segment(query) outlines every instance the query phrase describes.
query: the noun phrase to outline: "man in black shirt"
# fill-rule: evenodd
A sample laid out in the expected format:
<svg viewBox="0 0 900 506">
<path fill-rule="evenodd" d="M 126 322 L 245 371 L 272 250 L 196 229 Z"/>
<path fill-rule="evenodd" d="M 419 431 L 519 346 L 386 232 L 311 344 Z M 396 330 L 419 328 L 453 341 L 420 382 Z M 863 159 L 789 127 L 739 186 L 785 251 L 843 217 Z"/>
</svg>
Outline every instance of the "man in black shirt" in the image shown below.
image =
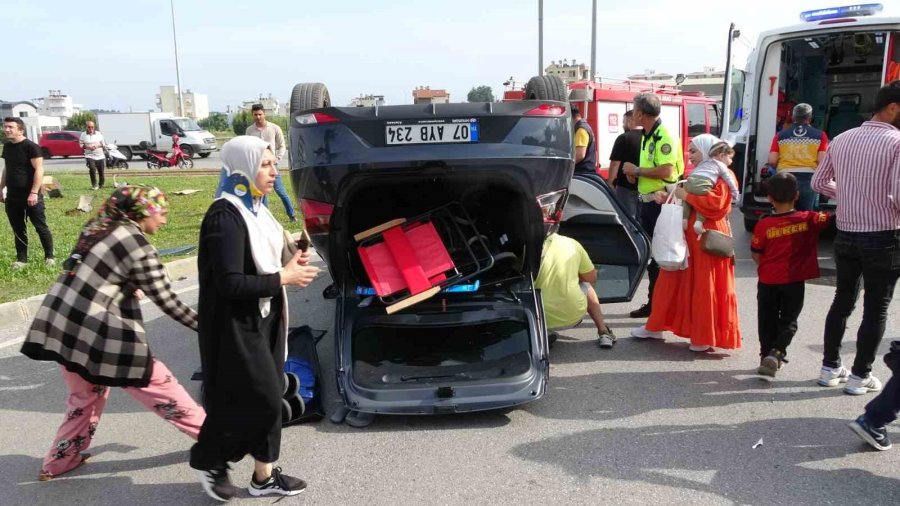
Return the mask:
<svg viewBox="0 0 900 506">
<path fill-rule="evenodd" d="M 642 134 L 642 129 L 635 126 L 632 117 L 633 113 L 630 109 L 624 115 L 623 119 L 624 133 L 619 135 L 615 141 L 610 157 L 610 165 L 608 179 L 609 186 L 613 188 L 617 198 L 627 213 L 634 218 L 639 221 L 640 204 L 636 178 L 633 182 L 621 169 L 624 163 L 629 162 L 637 166 L 640 162 L 640 154 Z"/>
<path fill-rule="evenodd" d="M 42 155 L 39 145 L 26 138 L 24 122 L 18 117 L 8 117 L 3 120 L 3 131 L 8 141 L 4 146 L 2 157 L 5 162 L 5 169 L 0 180 L 0 202 L 5 202 L 6 212 L 14 235 L 17 259 L 12 265 L 12 269 L 20 269 L 26 266 L 28 259 L 27 250 L 28 238 L 25 218 L 30 219 L 40 239 L 44 252 L 46 265 L 55 265 L 51 232 L 46 224 L 43 200 L 40 190 L 43 177 Z"/>
</svg>

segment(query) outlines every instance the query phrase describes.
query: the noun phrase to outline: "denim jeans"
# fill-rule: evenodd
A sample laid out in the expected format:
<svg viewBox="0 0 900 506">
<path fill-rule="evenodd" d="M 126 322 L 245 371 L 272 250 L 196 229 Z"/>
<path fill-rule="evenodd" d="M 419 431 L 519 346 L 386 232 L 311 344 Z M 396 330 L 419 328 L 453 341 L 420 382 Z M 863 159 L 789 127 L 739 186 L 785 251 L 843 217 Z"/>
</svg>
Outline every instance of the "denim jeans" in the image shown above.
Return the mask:
<svg viewBox="0 0 900 506">
<path fill-rule="evenodd" d="M 864 292 L 862 321 L 857 334 L 857 353 L 852 369 L 854 375 L 864 378 L 870 374 L 877 350 L 884 334 L 887 312 L 900 272 L 900 231 L 860 232 L 856 233 L 839 231 L 834 242 L 837 284 L 834 299 L 825 321 L 823 366 L 835 368 L 841 365 L 840 351 L 848 317 L 852 314 L 861 288 Z"/>
<path fill-rule="evenodd" d="M 819 207 L 819 194 L 813 191 L 811 187 L 811 181 L 814 174 L 811 172 L 792 172 L 796 179 L 799 193 L 799 198 L 795 206 L 796 210 L 801 211 L 818 211 Z"/>
<path fill-rule="evenodd" d="M 289 217 L 292 218 L 296 215 L 289 196 L 280 174 L 277 174 L 275 179 L 274 190 L 281 200 Z M 263 204 L 268 207 L 268 195 L 262 199 Z"/>
</svg>

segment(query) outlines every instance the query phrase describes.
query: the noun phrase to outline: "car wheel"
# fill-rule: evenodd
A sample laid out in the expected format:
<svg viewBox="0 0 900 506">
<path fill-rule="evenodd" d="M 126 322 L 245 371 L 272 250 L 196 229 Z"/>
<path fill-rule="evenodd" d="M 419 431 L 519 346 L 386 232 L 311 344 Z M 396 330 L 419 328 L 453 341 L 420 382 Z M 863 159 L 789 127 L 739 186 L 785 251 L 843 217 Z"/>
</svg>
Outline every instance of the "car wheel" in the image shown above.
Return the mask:
<svg viewBox="0 0 900 506">
<path fill-rule="evenodd" d="M 330 95 L 325 85 L 321 83 L 301 83 L 294 86 L 290 101 L 290 112 L 292 116 L 306 110 L 322 108 L 331 106 Z"/>
<path fill-rule="evenodd" d="M 758 223 L 758 219 L 745 216 L 743 219 L 744 227 L 747 232 L 753 232 L 757 223 Z"/>
<path fill-rule="evenodd" d="M 551 75 L 545 76 L 535 76 L 530 79 L 526 85 L 524 93 L 526 100 L 545 100 L 566 102 L 568 99 L 568 91 L 565 82 L 558 77 Z"/>
<path fill-rule="evenodd" d="M 205 153 L 200 153 L 198 156 L 201 158 L 208 158 L 211 154 L 211 152 L 203 152 Z"/>
<path fill-rule="evenodd" d="M 181 149 L 187 158 L 192 158 L 194 154 L 194 148 L 190 145 L 184 144 L 186 145 L 180 145 Z"/>
<path fill-rule="evenodd" d="M 126 161 L 131 161 L 133 157 L 133 153 L 131 149 L 127 147 L 122 147 L 118 149 L 122 155 L 125 156 Z"/>
</svg>

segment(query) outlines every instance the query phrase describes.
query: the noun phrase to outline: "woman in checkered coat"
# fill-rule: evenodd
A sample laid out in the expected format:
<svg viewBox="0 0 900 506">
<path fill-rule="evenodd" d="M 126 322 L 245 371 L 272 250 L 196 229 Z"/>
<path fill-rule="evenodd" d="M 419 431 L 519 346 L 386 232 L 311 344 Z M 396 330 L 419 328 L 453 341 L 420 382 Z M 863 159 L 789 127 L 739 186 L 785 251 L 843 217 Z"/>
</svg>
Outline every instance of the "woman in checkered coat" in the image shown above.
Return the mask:
<svg viewBox="0 0 900 506">
<path fill-rule="evenodd" d="M 111 386 L 123 387 L 127 393 L 195 440 L 206 414 L 190 396 L 161 361 L 153 357 L 146 338 L 139 302 L 146 295 L 173 319 L 194 330 L 199 326 L 196 312 L 179 300 L 172 290 L 165 270 L 156 250 L 148 241 L 144 234 L 155 234 L 167 221 L 167 203 L 164 194 L 156 188 L 145 186 L 125 186 L 116 190 L 95 217 L 86 224 L 72 253 L 63 265 L 64 270 L 48 293 L 28 333 L 21 352 L 35 360 L 59 362 L 69 391 L 66 416 L 43 463 L 39 479 L 46 481 L 80 466 L 89 457 L 84 451 L 90 446 Z"/>
</svg>

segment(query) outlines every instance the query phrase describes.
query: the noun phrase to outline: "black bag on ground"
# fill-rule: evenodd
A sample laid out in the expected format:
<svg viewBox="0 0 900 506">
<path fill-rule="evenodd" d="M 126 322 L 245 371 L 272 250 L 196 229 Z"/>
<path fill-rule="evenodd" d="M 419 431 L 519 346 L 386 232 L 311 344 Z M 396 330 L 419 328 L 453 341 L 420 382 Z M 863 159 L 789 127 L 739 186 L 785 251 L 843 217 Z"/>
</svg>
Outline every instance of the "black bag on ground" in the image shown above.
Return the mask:
<svg viewBox="0 0 900 506">
<path fill-rule="evenodd" d="M 321 368 L 318 357 L 316 345 L 327 332 L 323 330 L 314 330 L 307 325 L 290 329 L 287 339 L 288 354 L 284 369 L 286 377 L 282 411 L 283 426 L 307 422 L 317 421 L 323 418 L 324 412 L 322 399 Z"/>
</svg>

